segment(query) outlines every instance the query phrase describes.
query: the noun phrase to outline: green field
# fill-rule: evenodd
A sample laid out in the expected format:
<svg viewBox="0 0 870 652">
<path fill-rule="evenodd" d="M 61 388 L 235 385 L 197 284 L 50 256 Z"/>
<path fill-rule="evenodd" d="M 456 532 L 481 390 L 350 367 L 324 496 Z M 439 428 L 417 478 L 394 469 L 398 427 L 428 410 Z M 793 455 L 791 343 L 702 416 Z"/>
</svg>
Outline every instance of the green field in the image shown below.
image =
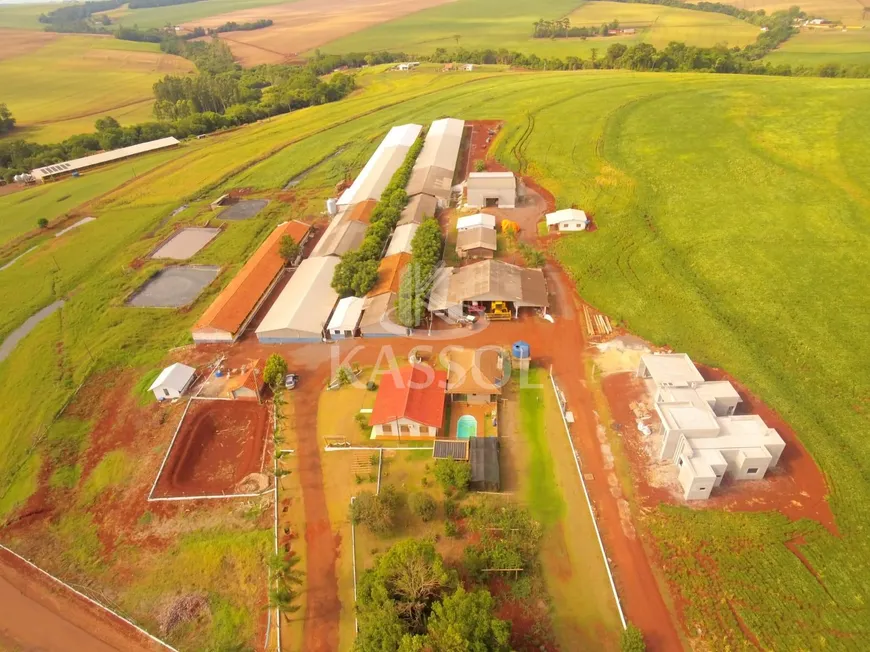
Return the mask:
<svg viewBox="0 0 870 652">
<path fill-rule="evenodd" d="M 826 18 L 830 20 L 840 20 L 847 25 L 859 25 L 863 22 L 870 23 L 870 11 L 863 11 L 867 6 L 866 2 L 851 0 L 805 0 L 798 2 L 791 2 L 787 0 L 742 0 L 738 3 L 732 3 L 741 8 L 752 10 L 763 9 L 769 13 L 776 11 L 787 10 L 792 6 L 797 5 L 809 15 Z"/>
<path fill-rule="evenodd" d="M 131 10 L 127 5 L 115 10 L 105 12 L 113 22 L 127 26 L 137 25 L 142 28 L 157 27 L 163 27 L 168 23 L 176 25 L 235 11 L 248 10 L 260 7 L 279 4 L 287 4 L 294 0 L 209 0 L 205 2 L 195 2 L 186 4 Z"/>
<path fill-rule="evenodd" d="M 3 81 L 3 99 L 18 121 L 14 136 L 40 142 L 56 142 L 74 134 L 93 131 L 93 121 L 104 115 L 114 115 L 121 123 L 130 124 L 152 119 L 153 83 L 168 74 L 181 74 L 194 68 L 186 59 L 161 53 L 156 45 L 119 40 L 109 37 L 65 35 L 33 52 L 0 60 L 0 77 Z"/>
<path fill-rule="evenodd" d="M 575 204 L 593 214 L 598 231 L 562 241 L 556 252 L 574 277 L 582 297 L 640 335 L 726 369 L 789 420 L 830 480 L 839 537 L 812 523 L 785 524 L 777 514 L 717 514 L 680 509 L 656 510 L 644 517 L 663 549 L 682 555 L 663 570 L 690 609 L 686 634 L 700 649 L 741 648 L 741 622 L 765 649 L 837 649 L 841 641 L 870 638 L 870 522 L 865 505 L 870 499 L 870 373 L 870 296 L 865 289 L 870 272 L 870 112 L 870 81 L 614 72 L 438 75 L 425 70 L 409 75 L 368 75 L 365 89 L 348 100 L 303 110 L 192 144 L 182 155 L 142 176 L 93 206 L 96 223 L 36 250 L 0 275 L 0 300 L 10 328 L 57 297 L 68 296 L 69 302 L 28 336 L 0 367 L 0 514 L 8 514 L 35 490 L 43 451 L 28 451 L 34 436 L 82 379 L 94 370 L 156 365 L 168 348 L 188 342 L 188 329 L 214 293 L 210 291 L 187 312 L 126 309 L 122 299 L 155 269 L 154 262 L 134 271 L 129 262 L 148 252 L 172 224 L 163 222 L 178 204 L 201 195 L 200 209 L 220 189 L 250 185 L 266 193 L 343 144 L 352 145 L 318 177 L 322 194 L 341 177 L 342 163 L 356 168 L 390 125 L 446 116 L 507 121 L 494 150 L 504 164 L 533 175 L 555 194 L 560 207 Z M 251 229 L 231 227 L 223 236 L 238 245 L 221 249 L 236 265 L 254 245 Z M 814 572 L 799 564 L 783 544 L 803 535 L 802 552 Z"/>
<path fill-rule="evenodd" d="M 0 28 L 36 30 L 42 31 L 44 27 L 38 20 L 39 15 L 57 8 L 58 4 L 6 4 L 0 5 Z"/>
<path fill-rule="evenodd" d="M 543 57 L 590 56 L 593 48 L 602 54 L 611 43 L 649 42 L 661 48 L 672 40 L 684 41 L 692 45 L 710 46 L 723 41 L 732 46 L 749 44 L 757 37 L 757 28 L 742 21 L 723 15 L 657 6 L 604 2 L 583 2 L 579 0 L 550 0 L 544 7 L 522 0 L 459 0 L 417 13 L 336 40 L 321 47 L 322 51 L 335 53 L 384 50 L 402 51 L 414 54 L 429 54 L 439 47 L 452 50 L 459 46 L 469 50 L 487 48 L 497 50 L 503 48 Z M 578 26 L 599 25 L 617 19 L 626 26 L 637 26 L 638 34 L 586 39 L 531 39 L 534 22 L 541 18 L 552 19 L 570 14 L 572 25 Z"/>
<path fill-rule="evenodd" d="M 804 31 L 789 40 L 766 57 L 767 61 L 777 64 L 803 65 L 811 67 L 833 62 L 844 64 L 870 64 L 870 28 L 861 30 L 824 30 Z"/>
</svg>

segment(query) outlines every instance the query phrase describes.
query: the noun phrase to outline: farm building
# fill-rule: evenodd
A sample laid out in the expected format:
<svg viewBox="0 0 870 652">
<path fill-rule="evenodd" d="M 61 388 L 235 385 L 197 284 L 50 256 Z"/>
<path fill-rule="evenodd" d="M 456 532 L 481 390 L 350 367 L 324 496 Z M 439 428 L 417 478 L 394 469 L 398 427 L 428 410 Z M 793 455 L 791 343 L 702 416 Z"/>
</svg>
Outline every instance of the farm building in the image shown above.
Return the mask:
<svg viewBox="0 0 870 652">
<path fill-rule="evenodd" d="M 538 308 L 546 310 L 549 305 L 547 286 L 543 271 L 536 269 L 527 269 L 496 260 L 485 260 L 459 268 L 442 268 L 435 277 L 428 305 L 429 312 L 454 320 L 462 318 L 467 312 L 484 313 L 493 318 L 517 317 L 521 308 Z M 507 315 L 499 311 L 501 307 L 493 304 L 502 304 L 509 311 Z"/>
<path fill-rule="evenodd" d="M 399 226 L 395 229 L 385 253 L 387 257 L 403 253 L 411 254 L 411 241 L 420 225 L 412 223 Z"/>
<path fill-rule="evenodd" d="M 352 338 L 356 336 L 362 314 L 365 299 L 360 297 L 347 297 L 339 301 L 327 326 L 327 330 L 331 339 L 337 339 Z"/>
<path fill-rule="evenodd" d="M 146 153 L 165 149 L 179 145 L 179 141 L 174 136 L 160 139 L 96 154 L 84 157 L 33 169 L 30 174 L 36 181 L 45 182 L 59 178 L 116 161 Z"/>
<path fill-rule="evenodd" d="M 512 172 L 471 172 L 467 181 L 467 197 L 466 202 L 467 206 L 474 208 L 494 207 L 505 208 L 512 208 L 516 207 L 517 189 L 516 180 Z"/>
<path fill-rule="evenodd" d="M 474 437 L 469 440 L 469 455 L 471 466 L 471 476 L 469 488 L 476 491 L 492 491 L 497 492 L 501 490 L 500 475 L 500 462 L 499 458 L 500 446 L 499 439 L 495 437 Z"/>
<path fill-rule="evenodd" d="M 433 442 L 433 459 L 451 459 L 459 461 L 469 461 L 469 440 L 460 440 L 440 439 Z"/>
<path fill-rule="evenodd" d="M 194 343 L 232 342 L 242 335 L 248 324 L 280 278 L 286 263 L 279 253 L 281 238 L 287 235 L 302 246 L 312 234 L 309 225 L 295 220 L 280 225 L 272 232 L 202 315 L 192 329 Z"/>
<path fill-rule="evenodd" d="M 233 375 L 231 374 L 223 388 L 223 398 L 238 400 L 253 400 L 260 401 L 265 387 L 263 376 L 265 366 L 263 362 L 259 360 L 255 360 L 241 368 L 238 374 Z"/>
<path fill-rule="evenodd" d="M 502 388 L 509 378 L 507 360 L 502 351 L 494 348 L 472 349 L 452 349 L 447 352 L 447 395 L 451 401 L 471 403 L 494 403 L 502 393 Z"/>
<path fill-rule="evenodd" d="M 445 207 L 449 204 L 452 193 L 453 180 L 464 131 L 464 121 L 456 119 L 444 118 L 433 122 L 428 130 L 423 147 L 415 163 L 407 188 L 408 196 L 425 194 L 435 198 L 438 206 Z"/>
<path fill-rule="evenodd" d="M 463 259 L 470 258 L 492 259 L 497 249 L 497 235 L 494 229 L 483 227 L 475 227 L 460 231 L 457 236 L 456 249 L 458 256 Z"/>
<path fill-rule="evenodd" d="M 345 207 L 369 200 L 378 200 L 397 170 L 403 163 L 410 148 L 414 143 L 422 130 L 422 125 L 408 124 L 392 128 L 349 188 L 344 191 L 337 202 L 339 208 Z"/>
<path fill-rule="evenodd" d="M 369 224 L 372 211 L 377 204 L 377 201 L 373 200 L 368 200 L 354 205 L 348 208 L 344 214 L 345 219 L 361 222 L 365 224 Z"/>
<path fill-rule="evenodd" d="M 334 256 L 305 259 L 295 272 L 255 331 L 260 343 L 284 343 L 321 341 L 325 335 L 325 330 L 335 305 L 338 300 L 338 296 L 331 286 L 334 271 L 340 259 Z"/>
<path fill-rule="evenodd" d="M 392 372 L 385 373 L 381 378 L 370 420 L 373 439 L 381 439 L 400 440 L 404 437 L 411 439 L 434 439 L 443 425 L 446 381 L 446 372 L 419 365 L 407 365 Z"/>
<path fill-rule="evenodd" d="M 457 231 L 461 232 L 465 230 L 479 228 L 486 228 L 494 230 L 496 227 L 496 216 L 477 212 L 476 214 L 459 217 L 456 225 Z"/>
<path fill-rule="evenodd" d="M 367 227 L 365 223 L 355 220 L 347 219 L 345 215 L 339 215 L 331 221 L 311 253 L 311 257 L 336 256 L 341 256 L 350 251 L 357 248 L 363 241 Z"/>
<path fill-rule="evenodd" d="M 546 224 L 548 229 L 562 232 L 571 231 L 581 231 L 586 229 L 590 221 L 584 211 L 575 209 L 564 209 L 546 215 Z"/>
<path fill-rule="evenodd" d="M 662 459 L 671 459 L 678 467 L 678 478 L 687 500 L 709 498 L 714 487 L 718 487 L 726 475 L 735 480 L 762 479 L 769 468 L 777 464 L 786 445 L 775 429 L 769 428 L 758 415 L 733 415 L 741 398 L 729 381 L 705 381 L 687 354 L 649 354 L 642 356 L 637 373 L 639 377 L 650 380 L 654 389 L 654 406 L 662 424 L 662 445 L 659 454 Z"/>
<path fill-rule="evenodd" d="M 397 292 L 386 292 L 379 294 L 366 296 L 362 316 L 359 325 L 359 330 L 362 337 L 393 337 L 402 331 L 395 325 L 389 317 L 397 300 Z"/>
<path fill-rule="evenodd" d="M 149 388 L 149 391 L 153 392 L 158 401 L 168 400 L 179 398 L 187 389 L 193 381 L 195 376 L 195 369 L 186 365 L 175 363 L 161 371 Z"/>
<path fill-rule="evenodd" d="M 376 283 L 366 296 L 373 297 L 386 293 L 398 293 L 401 280 L 401 276 L 405 268 L 408 264 L 411 258 L 410 254 L 404 253 L 397 254 L 384 257 L 380 262 L 378 270 L 378 279 Z"/>
<path fill-rule="evenodd" d="M 437 206 L 435 198 L 429 195 L 423 194 L 419 194 L 411 197 L 407 205 L 402 211 L 398 226 L 406 224 L 421 224 L 426 217 L 434 217 L 436 212 Z"/>
</svg>

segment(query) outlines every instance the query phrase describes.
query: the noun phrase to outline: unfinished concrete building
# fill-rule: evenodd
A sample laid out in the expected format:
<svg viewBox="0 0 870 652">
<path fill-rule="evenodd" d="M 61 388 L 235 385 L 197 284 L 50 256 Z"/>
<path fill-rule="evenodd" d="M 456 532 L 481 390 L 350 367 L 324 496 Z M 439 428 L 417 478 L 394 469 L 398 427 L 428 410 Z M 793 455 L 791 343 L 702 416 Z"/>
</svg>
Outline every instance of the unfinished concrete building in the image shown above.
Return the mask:
<svg viewBox="0 0 870 652">
<path fill-rule="evenodd" d="M 654 394 L 654 407 L 661 421 L 663 439 L 659 454 L 662 459 L 671 459 L 678 467 L 678 478 L 686 500 L 708 499 L 714 487 L 720 486 L 725 475 L 734 480 L 762 479 L 770 468 L 777 464 L 786 444 L 775 429 L 768 427 L 758 415 L 734 415 L 741 398 L 729 381 L 706 381 L 686 354 L 649 354 L 642 356 L 637 375 L 652 382 Z"/>
</svg>

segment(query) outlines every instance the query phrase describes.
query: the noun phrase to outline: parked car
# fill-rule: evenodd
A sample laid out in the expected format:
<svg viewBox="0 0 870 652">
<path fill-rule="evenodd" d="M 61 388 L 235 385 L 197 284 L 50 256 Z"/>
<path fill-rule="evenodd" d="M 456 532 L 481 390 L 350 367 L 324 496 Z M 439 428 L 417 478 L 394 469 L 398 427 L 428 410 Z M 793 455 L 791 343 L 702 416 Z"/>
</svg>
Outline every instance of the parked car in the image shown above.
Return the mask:
<svg viewBox="0 0 870 652">
<path fill-rule="evenodd" d="M 294 373 L 290 373 L 285 376 L 284 383 L 285 388 L 289 390 L 295 389 L 299 379 L 298 375 Z"/>
</svg>

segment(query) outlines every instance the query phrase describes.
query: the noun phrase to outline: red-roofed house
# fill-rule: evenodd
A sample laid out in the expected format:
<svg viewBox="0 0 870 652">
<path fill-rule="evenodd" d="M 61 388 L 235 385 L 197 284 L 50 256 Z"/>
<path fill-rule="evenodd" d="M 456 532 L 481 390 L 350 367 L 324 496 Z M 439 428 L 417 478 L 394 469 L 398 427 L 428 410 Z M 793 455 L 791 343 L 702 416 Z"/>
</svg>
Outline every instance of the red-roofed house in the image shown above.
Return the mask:
<svg viewBox="0 0 870 652">
<path fill-rule="evenodd" d="M 383 439 L 421 438 L 434 439 L 443 425 L 447 375 L 446 371 L 438 371 L 424 365 L 409 365 L 399 369 L 392 373 L 387 373 L 382 376 L 370 420 L 372 427 L 372 438 Z"/>
</svg>

